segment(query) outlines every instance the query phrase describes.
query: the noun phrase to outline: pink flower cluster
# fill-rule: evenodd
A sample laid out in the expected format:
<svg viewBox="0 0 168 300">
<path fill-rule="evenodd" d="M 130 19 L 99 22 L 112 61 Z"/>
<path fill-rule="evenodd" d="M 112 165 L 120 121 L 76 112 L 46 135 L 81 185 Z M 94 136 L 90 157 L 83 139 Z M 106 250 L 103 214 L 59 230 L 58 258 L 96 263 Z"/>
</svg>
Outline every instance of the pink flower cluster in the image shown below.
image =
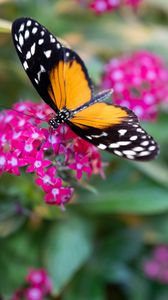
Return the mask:
<svg viewBox="0 0 168 300">
<path fill-rule="evenodd" d="M 81 5 L 88 7 L 97 14 L 101 14 L 106 12 L 110 12 L 120 8 L 121 7 L 127 5 L 133 7 L 135 10 L 142 0 L 89 0 L 91 1 L 83 0 L 78 0 L 78 3 L 79 1 Z"/>
<path fill-rule="evenodd" d="M 12 297 L 11 300 L 19 300 L 23 299 L 30 300 L 40 300 L 47 299 L 45 298 L 51 296 L 52 288 L 52 283 L 50 278 L 47 274 L 47 272 L 43 269 L 31 269 L 28 274 L 25 280 L 25 286 L 27 287 L 22 287 L 18 289 Z"/>
<path fill-rule="evenodd" d="M 142 120 L 146 120 L 151 121 L 156 119 L 158 111 L 158 105 L 168 100 L 168 70 L 165 66 L 161 58 L 156 55 L 151 53 L 147 51 L 140 51 L 128 56 L 124 56 L 119 58 L 115 58 L 109 61 L 105 67 L 104 74 L 102 78 L 102 88 L 113 88 L 114 90 L 112 97 L 115 104 L 127 107 L 134 111 L 138 117 Z"/>
<path fill-rule="evenodd" d="M 145 275 L 151 279 L 159 282 L 164 284 L 168 284 L 168 245 L 160 245 L 155 248 L 153 254 L 151 258 L 145 261 L 143 267 Z"/>
<path fill-rule="evenodd" d="M 35 173 L 35 183 L 42 188 L 45 194 L 45 202 L 51 204 L 64 205 L 71 197 L 73 190 L 73 188 L 69 185 L 68 178 L 80 180 L 84 172 L 88 175 L 102 173 L 102 166 L 100 154 L 96 148 L 75 135 L 66 125 L 62 125 L 56 130 L 51 129 L 50 127 L 46 128 L 43 126 L 44 121 L 48 122 L 52 112 L 50 108 L 45 103 L 36 104 L 30 101 L 16 103 L 11 110 L 5 110 L 0 113 L 0 174 L 4 172 L 8 172 L 18 176 L 20 173 L 20 167 L 26 167 L 26 172 Z"/>
</svg>

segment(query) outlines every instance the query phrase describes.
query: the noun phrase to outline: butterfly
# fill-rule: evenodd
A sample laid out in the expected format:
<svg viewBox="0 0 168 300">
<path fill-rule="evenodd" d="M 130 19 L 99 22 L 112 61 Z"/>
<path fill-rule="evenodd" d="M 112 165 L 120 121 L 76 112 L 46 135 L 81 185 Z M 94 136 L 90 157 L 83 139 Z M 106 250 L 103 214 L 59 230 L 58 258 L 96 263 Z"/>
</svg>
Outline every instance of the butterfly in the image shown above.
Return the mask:
<svg viewBox="0 0 168 300">
<path fill-rule="evenodd" d="M 14 21 L 12 27 L 12 32 L 13 40 L 17 53 L 28 76 L 37 91 L 44 101 L 53 109 L 56 114 L 49 121 L 50 126 L 55 129 L 61 124 L 65 123 L 79 136 L 85 140 L 98 147 L 99 149 L 108 151 L 120 157 L 132 160 L 147 161 L 155 158 L 159 151 L 158 145 L 155 141 L 140 125 L 137 116 L 130 110 L 124 107 L 110 104 L 105 100 L 111 96 L 112 90 L 106 90 L 95 95 L 92 82 L 84 63 L 77 53 L 64 44 L 37 21 L 30 18 L 19 18 Z"/>
</svg>

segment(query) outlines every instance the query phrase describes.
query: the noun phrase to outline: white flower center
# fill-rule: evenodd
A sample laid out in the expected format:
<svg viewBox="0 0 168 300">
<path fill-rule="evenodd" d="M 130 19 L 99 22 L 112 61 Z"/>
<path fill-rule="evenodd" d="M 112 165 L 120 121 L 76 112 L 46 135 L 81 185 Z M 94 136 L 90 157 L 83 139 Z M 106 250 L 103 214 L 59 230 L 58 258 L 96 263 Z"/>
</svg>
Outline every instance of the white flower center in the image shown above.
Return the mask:
<svg viewBox="0 0 168 300">
<path fill-rule="evenodd" d="M 20 105 L 17 109 L 19 111 L 25 111 L 26 107 L 27 109 L 26 105 L 22 104 L 24 105 Z"/>
<path fill-rule="evenodd" d="M 78 168 L 76 169 L 80 169 L 78 170 L 82 169 L 82 164 L 78 163 L 77 163 L 76 167 Z"/>
<path fill-rule="evenodd" d="M 41 297 L 41 293 L 39 289 L 35 287 L 30 289 L 32 290 L 29 292 L 29 298 L 33 299 L 31 300 L 37 300 L 35 299 L 39 300 Z"/>
<path fill-rule="evenodd" d="M 24 121 L 23 119 L 19 121 L 18 124 L 21 128 L 25 123 L 25 119 Z"/>
<path fill-rule="evenodd" d="M 11 160 L 11 164 L 12 166 L 16 166 L 18 162 L 16 158 L 13 157 Z"/>
<path fill-rule="evenodd" d="M 15 132 L 12 137 L 13 139 L 17 139 L 21 134 L 20 132 L 15 133 L 17 132 Z"/>
<path fill-rule="evenodd" d="M 55 196 L 59 194 L 59 189 L 55 188 L 52 189 L 52 194 Z"/>
<path fill-rule="evenodd" d="M 0 156 L 0 166 L 4 166 L 6 161 L 5 157 L 4 156 Z"/>
<path fill-rule="evenodd" d="M 34 164 L 36 168 L 42 167 L 40 166 L 42 165 L 41 161 L 35 161 L 35 164 Z"/>
<path fill-rule="evenodd" d="M 43 182 L 46 183 L 50 183 L 50 177 L 47 175 L 46 174 L 43 178 Z"/>
<path fill-rule="evenodd" d="M 33 148 L 32 144 L 26 144 L 24 148 L 26 152 L 31 152 Z"/>
<path fill-rule="evenodd" d="M 1 137 L 2 144 L 3 142 L 4 144 L 7 140 L 5 135 L 4 133 Z"/>
<path fill-rule="evenodd" d="M 36 139 L 37 138 L 39 137 L 39 134 L 36 132 L 32 134 L 32 138 Z"/>
<path fill-rule="evenodd" d="M 10 115 L 5 118 L 5 122 L 8 123 L 13 119 L 13 116 Z"/>
</svg>

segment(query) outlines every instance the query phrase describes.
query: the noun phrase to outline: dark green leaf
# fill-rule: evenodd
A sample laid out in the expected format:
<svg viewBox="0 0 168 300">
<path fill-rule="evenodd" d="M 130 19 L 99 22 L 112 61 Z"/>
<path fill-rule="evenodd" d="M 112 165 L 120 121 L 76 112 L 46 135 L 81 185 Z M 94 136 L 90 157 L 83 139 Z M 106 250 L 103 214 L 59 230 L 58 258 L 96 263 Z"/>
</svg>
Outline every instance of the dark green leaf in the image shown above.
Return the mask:
<svg viewBox="0 0 168 300">
<path fill-rule="evenodd" d="M 87 261 L 90 256 L 92 251 L 91 228 L 90 224 L 86 221 L 83 221 L 82 219 L 70 217 L 70 218 L 58 224 L 53 225 L 50 232 L 45 241 L 46 246 L 44 250 L 44 261 L 47 268 L 54 282 L 54 291 L 57 295 L 73 277 L 77 270 L 79 270 L 83 264 Z"/>
</svg>

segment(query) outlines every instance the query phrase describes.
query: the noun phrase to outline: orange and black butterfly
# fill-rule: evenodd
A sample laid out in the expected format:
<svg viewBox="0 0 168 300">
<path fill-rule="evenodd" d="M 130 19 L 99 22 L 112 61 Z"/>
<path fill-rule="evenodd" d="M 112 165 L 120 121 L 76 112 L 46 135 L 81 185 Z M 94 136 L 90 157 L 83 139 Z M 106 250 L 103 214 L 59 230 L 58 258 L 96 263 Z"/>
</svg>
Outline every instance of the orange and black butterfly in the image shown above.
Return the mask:
<svg viewBox="0 0 168 300">
<path fill-rule="evenodd" d="M 21 18 L 14 21 L 12 28 L 13 41 L 19 57 L 26 72 L 37 91 L 44 101 L 55 111 L 56 115 L 48 122 L 53 128 L 57 128 L 60 124 L 65 122 L 77 135 L 103 150 L 106 150 L 118 156 L 133 160 L 145 161 L 154 159 L 158 153 L 158 146 L 154 139 L 142 129 L 135 114 L 131 111 L 124 107 L 114 105 L 104 102 L 111 94 L 111 90 L 107 90 L 95 95 L 92 83 L 90 79 L 86 68 L 82 60 L 75 52 L 64 45 L 43 26 L 36 21 L 30 18 Z"/>
</svg>

